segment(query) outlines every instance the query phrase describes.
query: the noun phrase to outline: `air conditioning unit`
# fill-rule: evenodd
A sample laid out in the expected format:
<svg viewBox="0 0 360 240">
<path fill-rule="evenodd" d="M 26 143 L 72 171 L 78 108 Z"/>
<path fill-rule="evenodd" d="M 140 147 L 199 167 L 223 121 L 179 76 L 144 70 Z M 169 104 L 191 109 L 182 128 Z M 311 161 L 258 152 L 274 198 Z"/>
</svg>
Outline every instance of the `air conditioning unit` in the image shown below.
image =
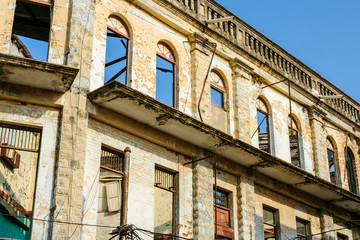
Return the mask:
<svg viewBox="0 0 360 240">
<path fill-rule="evenodd" d="M 19 168 L 20 164 L 20 161 L 21 157 L 19 153 L 14 149 L 3 147 L 1 147 L 0 150 L 0 158 L 8 163 L 14 168 Z M 4 143 L 1 145 L 5 146 L 9 144 Z"/>
</svg>

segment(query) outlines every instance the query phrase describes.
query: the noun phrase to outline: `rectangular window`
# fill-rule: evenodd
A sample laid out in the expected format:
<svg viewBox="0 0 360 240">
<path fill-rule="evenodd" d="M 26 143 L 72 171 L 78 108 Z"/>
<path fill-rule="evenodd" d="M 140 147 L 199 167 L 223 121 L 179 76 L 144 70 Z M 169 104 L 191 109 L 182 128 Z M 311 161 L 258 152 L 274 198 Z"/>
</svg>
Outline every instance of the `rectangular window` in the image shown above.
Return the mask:
<svg viewBox="0 0 360 240">
<path fill-rule="evenodd" d="M 25 57 L 31 57 L 38 60 L 46 61 L 47 59 L 48 48 L 50 29 L 50 5 L 45 2 L 37 2 L 37 3 L 26 1 L 16 0 L 16 6 L 13 27 L 12 32 L 19 52 L 23 52 Z"/>
<path fill-rule="evenodd" d="M 170 235 L 175 234 L 175 199 L 176 195 L 175 184 L 175 174 L 169 171 L 155 167 L 155 180 L 154 184 L 155 188 L 154 195 L 155 193 L 154 205 L 154 229 L 155 233 L 166 234 Z"/>
<path fill-rule="evenodd" d="M 101 151 L 100 166 L 99 193 L 98 208 L 98 212 L 119 212 L 121 208 L 121 183 L 123 175 L 122 169 L 123 163 L 123 154 L 114 150 L 104 147 L 102 147 Z"/>
<path fill-rule="evenodd" d="M 279 239 L 279 233 L 277 217 L 277 210 L 272 209 L 267 207 L 264 207 L 263 210 L 263 217 L 264 235 L 264 239 L 267 240 L 275 240 Z"/>
<path fill-rule="evenodd" d="M 233 239 L 233 230 L 231 226 L 231 217 L 230 212 L 231 212 L 229 200 L 229 192 L 226 192 L 218 189 L 213 191 L 214 195 L 214 217 L 216 220 L 216 235 L 215 239 L 218 240 L 226 240 Z"/>
<path fill-rule="evenodd" d="M 309 240 L 313 238 L 309 237 L 310 234 L 311 236 L 310 226 L 310 222 L 302 219 L 296 218 L 296 225 L 297 235 L 297 239 L 302 240 Z"/>
</svg>

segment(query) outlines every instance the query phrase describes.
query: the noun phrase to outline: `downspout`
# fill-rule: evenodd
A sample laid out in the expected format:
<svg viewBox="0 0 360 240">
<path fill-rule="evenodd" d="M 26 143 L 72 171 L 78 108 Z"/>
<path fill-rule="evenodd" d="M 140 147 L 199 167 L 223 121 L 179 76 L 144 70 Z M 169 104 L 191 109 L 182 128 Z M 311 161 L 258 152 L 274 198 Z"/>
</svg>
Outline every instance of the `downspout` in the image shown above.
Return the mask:
<svg viewBox="0 0 360 240">
<path fill-rule="evenodd" d="M 128 147 L 126 147 L 124 151 L 124 167 L 123 165 L 124 176 L 122 182 L 122 192 L 121 207 L 121 211 L 120 226 L 123 226 L 127 224 L 127 220 L 128 202 L 128 197 L 129 177 L 129 173 L 130 157 L 131 149 Z M 125 236 L 121 236 L 121 240 L 125 239 Z"/>
</svg>

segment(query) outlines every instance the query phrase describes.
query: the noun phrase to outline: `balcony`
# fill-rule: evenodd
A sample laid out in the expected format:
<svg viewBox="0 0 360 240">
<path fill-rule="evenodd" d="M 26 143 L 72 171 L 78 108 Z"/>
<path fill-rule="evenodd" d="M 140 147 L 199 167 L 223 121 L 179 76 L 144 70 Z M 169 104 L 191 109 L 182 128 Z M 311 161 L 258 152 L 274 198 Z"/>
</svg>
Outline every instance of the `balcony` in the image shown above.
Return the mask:
<svg viewBox="0 0 360 240">
<path fill-rule="evenodd" d="M 78 72 L 78 69 L 62 65 L 55 64 L 36 60 L 28 58 L 21 57 L 10 55 L 0 53 L 0 81 L 9 83 L 22 85 L 37 88 L 49 90 L 57 92 L 64 92 L 68 90 L 72 84 Z"/>
</svg>

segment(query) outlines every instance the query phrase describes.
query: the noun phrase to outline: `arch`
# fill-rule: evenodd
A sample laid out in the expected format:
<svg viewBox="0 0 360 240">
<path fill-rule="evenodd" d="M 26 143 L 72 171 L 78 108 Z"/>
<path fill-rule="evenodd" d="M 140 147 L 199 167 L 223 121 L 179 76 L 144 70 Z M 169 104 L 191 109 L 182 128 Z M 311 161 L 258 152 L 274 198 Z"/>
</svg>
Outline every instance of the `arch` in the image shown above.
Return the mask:
<svg viewBox="0 0 360 240">
<path fill-rule="evenodd" d="M 109 15 L 107 23 L 107 27 L 109 27 L 115 30 L 119 33 L 128 38 L 129 40 L 133 34 L 132 35 L 132 31 L 130 27 L 129 28 L 130 24 L 124 17 L 117 13 L 113 13 Z"/>
<path fill-rule="evenodd" d="M 344 150 L 345 154 L 345 159 L 346 159 L 345 163 L 346 167 L 347 177 L 349 189 L 352 192 L 356 194 L 357 192 L 357 187 L 355 179 L 355 173 L 354 162 L 355 158 L 353 152 L 350 147 L 346 146 Z"/>
<path fill-rule="evenodd" d="M 172 44 L 165 40 L 160 40 L 157 44 L 157 50 L 156 52 L 158 56 L 162 57 L 166 60 L 171 62 L 175 64 L 177 63 L 178 56 L 176 51 Z"/>
<path fill-rule="evenodd" d="M 177 62 L 177 58 L 174 53 L 175 51 L 164 41 L 160 41 L 157 43 L 156 58 L 156 99 L 172 107 L 176 107 L 177 99 L 177 68 L 178 70 Z"/>
<path fill-rule="evenodd" d="M 124 19 L 118 15 L 112 14 L 108 17 L 107 26 L 106 49 L 105 62 L 105 66 L 104 83 L 115 81 L 118 81 L 124 84 L 128 85 L 129 80 L 130 76 L 129 72 L 130 68 L 129 66 L 130 52 L 130 42 L 131 36 L 129 28 Z"/>
<path fill-rule="evenodd" d="M 301 132 L 301 125 L 299 119 L 296 115 L 292 114 L 294 115 L 289 115 L 288 121 L 289 125 L 289 128 L 291 128 L 296 131 Z"/>
<path fill-rule="evenodd" d="M 270 115 L 271 113 L 271 105 L 270 105 L 268 100 L 263 96 L 259 96 L 256 101 L 256 106 L 258 111 L 260 111 L 265 114 Z"/>
<path fill-rule="evenodd" d="M 210 88 L 211 102 L 215 104 L 224 109 L 226 109 L 227 91 L 226 86 L 223 75 L 222 75 L 220 71 L 216 69 L 212 69 L 209 75 L 210 84 Z"/>
</svg>

